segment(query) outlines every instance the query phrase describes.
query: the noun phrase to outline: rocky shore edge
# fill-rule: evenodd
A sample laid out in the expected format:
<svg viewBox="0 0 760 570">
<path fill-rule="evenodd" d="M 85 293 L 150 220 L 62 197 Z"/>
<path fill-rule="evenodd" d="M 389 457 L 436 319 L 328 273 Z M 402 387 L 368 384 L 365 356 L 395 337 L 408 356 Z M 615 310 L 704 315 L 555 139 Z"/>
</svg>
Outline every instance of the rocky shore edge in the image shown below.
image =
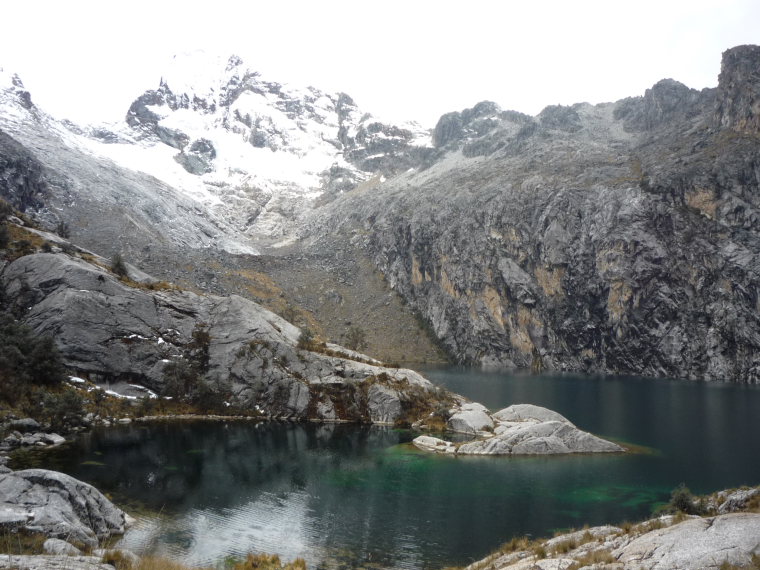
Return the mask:
<svg viewBox="0 0 760 570">
<path fill-rule="evenodd" d="M 721 491 L 705 498 L 689 497 L 672 503 L 682 509 L 637 524 L 607 525 L 572 531 L 547 539 L 514 538 L 488 557 L 467 566 L 465 570 L 654 570 L 678 568 L 728 570 L 736 568 L 757 568 L 760 562 L 760 491 L 759 487 Z M 27 570 L 62 568 L 69 570 L 114 570 L 114 566 L 104 561 L 118 559 L 118 568 L 138 568 L 140 558 L 126 550 L 108 550 L 98 547 L 108 538 L 123 534 L 133 520 L 93 486 L 61 473 L 42 469 L 28 469 L 0 475 L 0 529 L 6 534 L 22 531 L 38 533 L 47 537 L 42 546 L 44 554 L 0 556 L 0 567 Z M 684 512 L 700 511 L 702 515 L 689 515 Z"/>
<path fill-rule="evenodd" d="M 668 570 L 676 569 L 731 570 L 741 568 L 760 569 L 760 486 L 756 487 L 721 491 L 699 499 L 691 497 L 678 506 L 687 511 L 700 511 L 702 515 L 690 515 L 676 508 L 676 514 L 665 514 L 637 524 L 609 525 L 588 528 L 560 534 L 552 538 L 531 541 L 526 538 L 515 538 L 487 557 L 468 566 L 464 570 Z"/>
</svg>

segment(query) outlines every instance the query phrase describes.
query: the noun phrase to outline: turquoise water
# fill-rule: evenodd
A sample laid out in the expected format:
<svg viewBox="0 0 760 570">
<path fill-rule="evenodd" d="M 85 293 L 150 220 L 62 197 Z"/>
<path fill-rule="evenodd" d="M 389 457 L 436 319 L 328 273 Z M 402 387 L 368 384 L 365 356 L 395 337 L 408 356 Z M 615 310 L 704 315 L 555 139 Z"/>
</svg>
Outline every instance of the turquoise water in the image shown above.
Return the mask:
<svg viewBox="0 0 760 570">
<path fill-rule="evenodd" d="M 598 378 L 583 376 L 520 376 L 449 368 L 424 371 L 428 377 L 496 410 L 513 403 L 532 403 L 556 409 L 582 428 L 598 434 L 650 448 L 650 452 L 624 455 L 505 458 L 452 458 L 421 454 L 407 444 L 415 434 L 386 428 L 337 425 L 262 424 L 197 422 L 126 426 L 93 432 L 56 459 L 58 467 L 111 493 L 117 502 L 147 507 L 160 513 L 144 515 L 122 542 L 129 548 L 161 552 L 194 564 L 207 564 L 250 551 L 276 552 L 289 559 L 302 555 L 312 568 L 438 568 L 477 560 L 514 535 L 543 536 L 558 529 L 644 518 L 682 481 L 697 493 L 760 482 L 760 388 L 631 378 Z"/>
</svg>

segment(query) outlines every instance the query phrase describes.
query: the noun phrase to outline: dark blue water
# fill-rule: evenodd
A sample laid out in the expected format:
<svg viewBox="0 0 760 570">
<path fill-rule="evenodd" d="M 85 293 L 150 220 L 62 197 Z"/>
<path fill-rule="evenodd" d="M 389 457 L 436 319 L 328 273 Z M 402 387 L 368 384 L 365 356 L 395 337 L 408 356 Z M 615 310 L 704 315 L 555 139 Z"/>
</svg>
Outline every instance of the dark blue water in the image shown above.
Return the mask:
<svg viewBox="0 0 760 570">
<path fill-rule="evenodd" d="M 194 422 L 119 427 L 92 432 L 56 460 L 58 467 L 113 494 L 115 500 L 152 509 L 124 539 L 125 547 L 161 552 L 194 564 L 207 564 L 250 551 L 277 552 L 287 559 L 303 556 L 312 568 L 398 567 L 435 568 L 477 560 L 514 535 L 544 536 L 557 529 L 644 518 L 682 481 L 697 493 L 760 482 L 760 390 L 756 387 L 706 384 L 632 378 L 600 378 L 573 376 L 518 376 L 449 368 L 425 371 L 430 378 L 496 410 L 513 403 L 533 403 L 555 409 L 583 428 L 601 435 L 651 448 L 647 453 L 621 455 L 506 458 L 490 457 L 450 458 L 423 454 L 405 444 L 414 434 L 376 427 Z"/>
</svg>

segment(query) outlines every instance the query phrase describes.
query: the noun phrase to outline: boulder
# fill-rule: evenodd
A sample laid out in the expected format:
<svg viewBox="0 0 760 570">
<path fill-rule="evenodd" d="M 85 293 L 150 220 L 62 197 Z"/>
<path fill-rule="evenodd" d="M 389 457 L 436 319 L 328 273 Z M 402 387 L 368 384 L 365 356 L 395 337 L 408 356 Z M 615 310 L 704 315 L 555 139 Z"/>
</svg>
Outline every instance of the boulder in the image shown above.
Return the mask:
<svg viewBox="0 0 760 570">
<path fill-rule="evenodd" d="M 418 448 L 425 451 L 430 451 L 439 453 L 452 454 L 456 454 L 456 446 L 452 443 L 435 437 L 423 435 L 424 436 L 419 436 L 413 440 L 413 444 Z"/>
<path fill-rule="evenodd" d="M 22 419 L 12 420 L 9 425 L 10 429 L 18 431 L 22 433 L 36 432 L 40 430 L 41 426 L 37 421 L 31 418 L 24 418 Z"/>
<path fill-rule="evenodd" d="M 66 442 L 65 438 L 55 433 L 48 434 L 42 434 L 41 441 L 49 445 L 59 445 Z"/>
<path fill-rule="evenodd" d="M 123 533 L 125 529 L 125 513 L 113 505 L 105 496 L 92 486 L 62 473 L 40 469 L 29 469 L 0 475 L 0 508 L 7 509 L 18 517 L 23 509 L 27 512 L 28 519 L 24 526 L 27 530 L 42 533 L 50 537 L 63 538 L 92 547 L 97 545 L 99 539 Z"/>
<path fill-rule="evenodd" d="M 455 432 L 470 434 L 474 434 L 480 431 L 493 429 L 494 423 L 486 408 L 482 405 L 477 403 L 464 403 L 450 417 L 447 423 L 449 429 Z"/>
<path fill-rule="evenodd" d="M 76 556 L 81 554 L 80 550 L 68 542 L 64 540 L 56 538 L 48 538 L 43 544 L 43 552 L 46 554 L 55 555 Z"/>
</svg>

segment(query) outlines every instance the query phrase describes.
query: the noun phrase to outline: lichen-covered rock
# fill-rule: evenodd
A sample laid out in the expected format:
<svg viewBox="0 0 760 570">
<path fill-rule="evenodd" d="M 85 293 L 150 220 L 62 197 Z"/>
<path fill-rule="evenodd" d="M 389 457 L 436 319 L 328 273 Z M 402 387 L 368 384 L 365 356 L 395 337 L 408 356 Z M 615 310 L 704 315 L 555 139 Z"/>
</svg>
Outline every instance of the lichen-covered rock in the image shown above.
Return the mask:
<svg viewBox="0 0 760 570">
<path fill-rule="evenodd" d="M 42 533 L 50 537 L 65 539 L 72 542 L 79 542 L 91 547 L 96 546 L 99 540 L 123 533 L 125 529 L 125 513 L 116 507 L 94 487 L 62 473 L 40 469 L 30 469 L 0 475 L 0 508 L 7 509 L 18 513 L 20 509 L 26 510 L 27 518 L 24 528 L 30 531 Z"/>
<path fill-rule="evenodd" d="M 707 518 L 694 517 L 682 522 L 675 516 L 664 516 L 641 523 L 625 530 L 611 526 L 596 527 L 559 535 L 549 539 L 526 544 L 524 548 L 502 554 L 498 552 L 469 566 L 464 570 L 534 570 L 538 568 L 600 568 L 622 570 L 718 570 L 725 567 L 738 568 L 751 567 L 760 550 L 757 538 L 760 513 L 736 513 Z M 540 548 L 542 555 L 536 552 Z"/>
</svg>

